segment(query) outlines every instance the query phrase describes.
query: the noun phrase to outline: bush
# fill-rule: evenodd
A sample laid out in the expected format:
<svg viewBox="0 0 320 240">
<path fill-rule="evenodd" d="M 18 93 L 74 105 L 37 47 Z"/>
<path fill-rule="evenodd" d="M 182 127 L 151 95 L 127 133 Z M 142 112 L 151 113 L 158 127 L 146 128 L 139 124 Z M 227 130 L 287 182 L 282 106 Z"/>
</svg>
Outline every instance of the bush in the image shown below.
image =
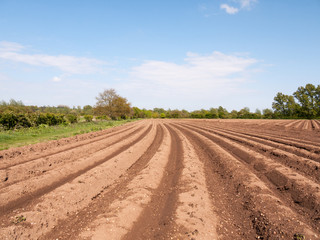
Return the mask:
<svg viewBox="0 0 320 240">
<path fill-rule="evenodd" d="M 35 124 L 36 126 L 43 125 L 47 125 L 47 121 L 48 123 L 46 115 L 41 113 L 41 114 L 36 115 L 35 120 Z"/>
<path fill-rule="evenodd" d="M 17 117 L 17 123 L 15 127 L 16 128 L 28 128 L 32 126 L 32 124 L 30 120 L 27 115 L 22 114 L 18 114 Z"/>
<path fill-rule="evenodd" d="M 15 113 L 10 112 L 5 113 L 1 114 L 0 119 L 0 123 L 4 128 L 5 130 L 12 129 L 16 126 L 18 122 L 18 118 Z"/>
<path fill-rule="evenodd" d="M 51 113 L 41 114 L 43 113 L 39 114 L 38 113 L 36 120 L 36 126 L 38 126 L 42 124 L 45 124 L 50 126 L 62 124 L 66 122 L 65 118 L 64 120 L 64 115 L 60 114 L 55 114 Z"/>
<path fill-rule="evenodd" d="M 77 123 L 78 121 L 78 116 L 71 114 L 69 114 L 66 116 L 69 122 L 72 123 Z"/>
<path fill-rule="evenodd" d="M 65 118 L 64 120 L 64 115 L 60 114 L 47 113 L 46 115 L 47 117 L 47 124 L 51 126 L 54 125 L 58 125 L 66 122 Z"/>
<path fill-rule="evenodd" d="M 99 120 L 111 120 L 111 118 L 110 117 L 105 115 L 100 115 L 102 116 L 97 116 L 96 119 Z"/>
<path fill-rule="evenodd" d="M 86 121 L 87 122 L 91 122 L 93 120 L 93 116 L 91 115 L 84 115 L 84 117 Z"/>
<path fill-rule="evenodd" d="M 2 129 L 6 130 L 18 128 L 28 128 L 34 126 L 48 125 L 51 126 L 55 125 L 66 124 L 66 120 L 62 114 L 45 113 L 35 114 L 26 114 L 10 112 L 8 112 L 0 114 L 0 125 Z M 72 119 L 68 118 L 70 122 L 75 123 L 73 122 L 77 122 L 77 116 L 72 115 L 73 117 Z"/>
<path fill-rule="evenodd" d="M 27 127 L 31 127 L 32 125 L 31 121 L 28 116 L 29 115 L 22 114 L 18 114 L 11 112 L 7 112 L 0 115 L 0 123 L 6 131 L 7 130 L 16 128 Z"/>
</svg>

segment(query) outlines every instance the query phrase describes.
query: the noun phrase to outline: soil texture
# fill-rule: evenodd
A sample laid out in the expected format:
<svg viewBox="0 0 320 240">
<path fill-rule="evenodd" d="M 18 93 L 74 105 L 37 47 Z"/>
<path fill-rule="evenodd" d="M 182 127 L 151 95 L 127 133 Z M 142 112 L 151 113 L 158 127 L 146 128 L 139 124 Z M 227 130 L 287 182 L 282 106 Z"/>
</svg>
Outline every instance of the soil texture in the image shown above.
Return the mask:
<svg viewBox="0 0 320 240">
<path fill-rule="evenodd" d="M 313 240 L 320 239 L 320 122 L 316 120 L 241 120 L 217 119 L 211 120 L 151 119 L 129 123 L 125 125 L 102 131 L 23 147 L 0 151 L 0 239 L 151 239 L 218 239 L 225 240 L 244 239 L 285 239 L 294 240 L 298 239 Z"/>
</svg>

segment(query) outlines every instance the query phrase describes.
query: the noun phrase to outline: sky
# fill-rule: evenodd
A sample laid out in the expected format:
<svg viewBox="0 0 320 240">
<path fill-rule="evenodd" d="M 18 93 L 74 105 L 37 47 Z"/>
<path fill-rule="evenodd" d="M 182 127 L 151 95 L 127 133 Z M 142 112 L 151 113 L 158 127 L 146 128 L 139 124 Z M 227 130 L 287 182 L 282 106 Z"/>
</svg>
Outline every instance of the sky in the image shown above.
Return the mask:
<svg viewBox="0 0 320 240">
<path fill-rule="evenodd" d="M 320 0 L 177 0 L 89 0 L 57 0 L 53 1 L 31 0 L 0 0 L 0 101 L 20 100 L 26 105 L 50 106 L 67 105 L 71 107 L 76 106 L 95 105 L 98 94 L 106 89 L 113 88 L 134 106 L 149 109 L 155 108 L 192 110 L 223 106 L 229 111 L 249 107 L 251 111 L 259 109 L 271 108 L 274 96 L 279 92 L 291 95 L 299 87 L 310 83 L 320 85 Z"/>
</svg>

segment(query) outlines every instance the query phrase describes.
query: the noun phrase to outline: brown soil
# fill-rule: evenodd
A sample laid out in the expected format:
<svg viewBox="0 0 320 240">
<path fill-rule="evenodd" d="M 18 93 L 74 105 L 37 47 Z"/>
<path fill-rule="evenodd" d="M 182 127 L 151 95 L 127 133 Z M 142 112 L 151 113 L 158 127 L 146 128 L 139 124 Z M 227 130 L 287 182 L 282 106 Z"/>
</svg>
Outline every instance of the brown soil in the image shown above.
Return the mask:
<svg viewBox="0 0 320 240">
<path fill-rule="evenodd" d="M 320 121 L 313 120 L 143 120 L 99 132 L 7 150 L 0 152 L 0 239 L 222 239 L 299 239 L 299 235 L 309 239 L 320 239 Z"/>
</svg>

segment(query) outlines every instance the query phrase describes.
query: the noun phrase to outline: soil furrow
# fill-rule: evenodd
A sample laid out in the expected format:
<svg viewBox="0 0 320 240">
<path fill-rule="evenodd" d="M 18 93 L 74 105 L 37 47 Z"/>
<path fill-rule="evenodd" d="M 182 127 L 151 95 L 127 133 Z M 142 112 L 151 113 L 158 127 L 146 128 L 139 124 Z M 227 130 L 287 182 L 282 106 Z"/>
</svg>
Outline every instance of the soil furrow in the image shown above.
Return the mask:
<svg viewBox="0 0 320 240">
<path fill-rule="evenodd" d="M 181 128 L 181 126 L 175 126 L 187 137 L 194 147 L 197 154 L 205 166 L 205 175 L 208 188 L 216 215 L 219 217 L 217 225 L 217 231 L 219 235 L 219 239 L 233 240 L 234 239 L 255 239 L 256 235 L 251 223 L 250 218 L 251 212 L 244 208 L 243 204 L 244 204 L 246 200 L 240 197 L 237 189 L 229 176 L 228 172 L 226 172 L 223 165 L 216 161 L 217 156 L 209 148 L 205 140 L 197 137 L 190 129 Z"/>
<path fill-rule="evenodd" d="M 308 178 L 320 182 L 320 163 L 317 161 L 310 160 L 306 158 L 300 157 L 296 155 L 286 151 L 280 149 L 276 147 L 270 147 L 269 145 L 265 145 L 255 141 L 248 138 L 244 138 L 234 133 L 230 134 L 224 131 L 212 130 L 212 129 L 197 127 L 193 127 L 193 129 L 197 129 L 216 134 L 219 136 L 230 139 L 230 140 L 235 141 L 245 146 L 250 148 L 254 151 L 258 151 L 262 154 L 266 155 L 267 157 L 272 158 L 276 161 L 291 168 L 294 168 Z M 187 125 L 190 126 L 192 125 Z"/>
<path fill-rule="evenodd" d="M 150 132 L 152 126 L 149 126 L 139 137 L 130 143 L 123 146 L 121 148 L 105 157 L 105 158 L 94 163 L 77 172 L 65 176 L 54 182 L 50 185 L 42 188 L 40 188 L 30 194 L 27 194 L 13 201 L 8 202 L 6 205 L 2 205 L 0 209 L 0 213 L 3 214 L 9 213 L 11 211 L 16 208 L 21 208 L 29 204 L 34 200 L 47 193 L 68 182 L 73 180 L 74 179 L 78 176 L 103 163 L 116 156 L 126 149 L 140 141 L 143 138 Z"/>
<path fill-rule="evenodd" d="M 131 129 L 135 127 L 133 125 L 132 127 L 119 131 L 110 133 L 106 133 L 106 134 L 102 136 L 96 137 L 93 139 L 81 141 L 80 143 L 78 142 L 73 146 L 64 148 L 50 153 L 38 156 L 28 159 L 29 158 L 24 158 L 20 161 L 15 163 L 12 163 L 2 167 L 0 167 L 0 170 L 4 170 L 17 166 L 31 162 L 39 159 L 51 157 L 56 155 L 62 153 L 79 148 L 86 146 L 93 143 L 96 144 L 97 142 L 106 140 L 106 138 L 110 138 L 114 136 L 130 130 Z"/>
<path fill-rule="evenodd" d="M 302 130 L 312 130 L 312 126 L 311 128 L 309 120 L 306 120 L 303 125 L 302 128 Z"/>
<path fill-rule="evenodd" d="M 170 236 L 173 234 L 177 227 L 174 221 L 174 216 L 177 206 L 178 198 L 177 185 L 183 169 L 183 149 L 181 141 L 176 131 L 173 130 L 170 126 L 166 125 L 166 126 L 170 133 L 171 139 L 171 149 L 168 162 L 165 168 L 165 175 L 162 179 L 160 184 L 153 194 L 151 201 L 144 209 L 138 220 L 135 223 L 130 232 L 123 237 L 123 240 L 130 239 L 170 239 Z"/>
<path fill-rule="evenodd" d="M 245 135 L 268 140 L 278 143 L 284 144 L 287 145 L 311 152 L 316 152 L 320 153 L 320 144 L 316 142 L 302 141 L 304 140 L 298 139 L 294 139 L 285 137 L 281 135 L 272 135 L 265 133 L 263 134 L 259 133 L 259 134 L 246 131 L 243 131 L 243 129 L 238 129 L 228 128 L 218 127 L 211 124 L 212 125 L 206 125 L 204 126 L 212 127 L 215 129 L 231 131 L 231 132 L 244 134 Z"/>
<path fill-rule="evenodd" d="M 205 165 L 195 150 L 193 145 L 181 131 L 175 128 L 182 141 L 184 152 L 183 163 L 184 166 L 181 178 L 178 185 L 179 189 L 179 198 L 178 205 L 175 216 L 175 221 L 177 225 L 170 237 L 172 239 L 218 239 L 217 230 L 218 224 L 220 217 L 216 214 L 217 212 L 216 204 L 213 205 L 211 198 L 212 192 L 209 191 L 208 183 L 205 172 Z"/>
<path fill-rule="evenodd" d="M 291 121 L 290 123 L 283 125 L 286 127 L 291 127 L 297 124 L 299 122 L 295 121 Z"/>
<path fill-rule="evenodd" d="M 79 176 L 72 181 L 67 183 L 44 195 L 39 198 L 26 207 L 14 210 L 12 213 L 1 217 L 2 223 L 2 227 L 0 231 L 0 236 L 11 236 L 9 239 L 15 238 L 20 235 L 21 237 L 17 239 L 26 239 L 26 235 L 30 239 L 37 239 L 56 227 L 59 220 L 66 219 L 69 215 L 77 213 L 90 204 L 101 195 L 101 193 L 110 189 L 126 172 L 128 168 L 135 163 L 148 148 L 156 136 L 156 126 L 153 122 L 151 131 L 139 142 L 125 150 L 115 157 Z M 29 227 L 23 223 L 18 225 L 13 228 L 14 224 L 3 227 L 3 224 L 10 224 L 11 220 L 15 218 L 19 213 L 26 217 Z M 126 139 L 122 145 L 132 141 L 132 139 Z"/>
<path fill-rule="evenodd" d="M 267 144 L 267 145 L 275 147 L 285 149 L 283 150 L 289 151 L 298 155 L 309 158 L 314 160 L 318 160 L 320 163 L 320 155 L 318 154 L 312 153 L 315 152 L 320 152 L 320 148 L 315 148 L 311 146 L 307 149 L 306 150 L 306 145 L 302 145 L 301 143 L 291 141 L 287 141 L 283 139 L 280 138 L 282 137 L 276 137 L 265 136 L 261 134 L 260 135 L 252 134 L 223 129 L 224 128 L 217 128 L 212 126 L 208 126 L 204 125 L 210 128 L 213 130 L 219 130 L 223 132 L 229 133 L 236 134 L 239 136 L 247 137 L 261 143 Z"/>
<path fill-rule="evenodd" d="M 136 175 L 143 169 L 144 169 L 152 157 L 155 155 L 163 141 L 164 135 L 164 131 L 162 126 L 158 125 L 157 128 L 156 136 L 151 144 L 148 148 L 143 154 L 135 163 L 128 168 L 125 174 L 121 176 L 117 182 L 111 186 L 103 190 L 93 199 L 91 204 L 74 214 L 70 215 L 65 219 L 63 221 L 59 221 L 57 226 L 51 231 L 45 235 L 40 237 L 39 239 L 57 239 L 61 240 L 66 239 L 74 239 L 79 238 L 79 233 L 85 229 L 97 216 L 107 209 L 109 205 L 113 202 L 118 199 L 121 192 Z"/>
<path fill-rule="evenodd" d="M 298 122 L 293 126 L 293 127 L 297 129 L 302 129 L 303 126 L 305 122 L 306 121 L 302 120 Z"/>
<path fill-rule="evenodd" d="M 211 121 L 203 121 L 199 123 L 202 125 L 215 126 L 215 128 L 232 130 L 236 132 L 240 132 L 245 134 L 249 134 L 255 136 L 262 136 L 274 138 L 281 138 L 281 140 L 285 140 L 293 143 L 297 147 L 311 151 L 315 151 L 320 154 L 319 148 L 320 146 L 320 135 L 315 132 L 309 132 L 306 135 L 305 131 L 297 130 L 293 128 L 288 130 L 278 129 L 272 130 L 272 128 L 267 127 L 256 126 L 252 124 L 244 127 L 236 122 L 235 121 L 227 122 L 222 121 L 218 120 L 221 122 Z"/>
<path fill-rule="evenodd" d="M 319 185 L 309 180 L 287 168 L 258 153 L 245 148 L 237 143 L 231 141 L 220 136 L 200 130 L 192 129 L 196 132 L 206 137 L 214 142 L 227 151 L 229 151 L 233 156 L 246 165 L 248 165 L 252 172 L 268 185 L 268 187 L 273 191 L 275 195 L 288 203 L 296 211 L 303 211 L 313 221 L 309 222 L 315 226 L 319 225 L 320 209 L 320 194 Z M 291 200 L 288 202 L 286 195 L 289 194 Z"/>
<path fill-rule="evenodd" d="M 107 139 L 97 141 L 90 144 L 85 145 L 80 148 L 64 151 L 58 153 L 46 158 L 40 158 L 30 162 L 21 163 L 20 165 L 12 167 L 8 169 L 4 170 L 0 170 L 0 175 L 6 176 L 6 181 L 0 183 L 0 189 L 8 187 L 14 184 L 34 178 L 40 177 L 45 174 L 49 175 L 52 171 L 56 171 L 60 168 L 63 168 L 68 163 L 78 162 L 80 158 L 81 159 L 105 150 L 107 148 L 122 142 L 124 138 L 129 138 L 133 136 L 143 129 L 143 126 L 136 129 L 123 136 L 121 135 L 116 137 L 114 136 L 111 140 Z"/>
<path fill-rule="evenodd" d="M 316 121 L 314 120 L 312 120 L 312 126 L 313 130 L 319 130 L 320 128 Z"/>
<path fill-rule="evenodd" d="M 209 140 L 204 133 L 200 134 L 194 131 L 184 128 L 185 130 L 190 132 L 195 137 L 199 138 L 203 145 L 207 146 L 206 151 L 211 152 L 211 156 L 215 161 L 215 166 L 222 169 L 226 176 L 232 179 L 233 185 L 237 187 L 239 193 L 243 198 L 243 208 L 249 210 L 252 227 L 255 231 L 256 237 L 260 239 L 276 239 L 280 238 L 291 239 L 296 231 L 300 230 L 312 239 L 316 239 L 317 233 L 311 230 L 312 228 L 305 223 L 301 217 L 289 208 L 277 197 L 270 190 L 252 171 L 240 162 L 226 150 L 222 148 L 213 141 L 207 141 Z M 293 228 L 289 228 L 287 225 L 288 221 L 295 225 Z"/>
<path fill-rule="evenodd" d="M 266 239 L 315 240 L 320 239 L 320 138 L 317 120 L 297 120 L 193 119 L 149 119 L 119 127 L 115 131 L 109 130 L 7 150 L 0 152 L 0 168 L 11 165 L 6 169 L 0 170 L 0 239 L 143 239 L 186 239 L 190 240 L 215 239 L 227 240 L 240 239 Z"/>
</svg>

